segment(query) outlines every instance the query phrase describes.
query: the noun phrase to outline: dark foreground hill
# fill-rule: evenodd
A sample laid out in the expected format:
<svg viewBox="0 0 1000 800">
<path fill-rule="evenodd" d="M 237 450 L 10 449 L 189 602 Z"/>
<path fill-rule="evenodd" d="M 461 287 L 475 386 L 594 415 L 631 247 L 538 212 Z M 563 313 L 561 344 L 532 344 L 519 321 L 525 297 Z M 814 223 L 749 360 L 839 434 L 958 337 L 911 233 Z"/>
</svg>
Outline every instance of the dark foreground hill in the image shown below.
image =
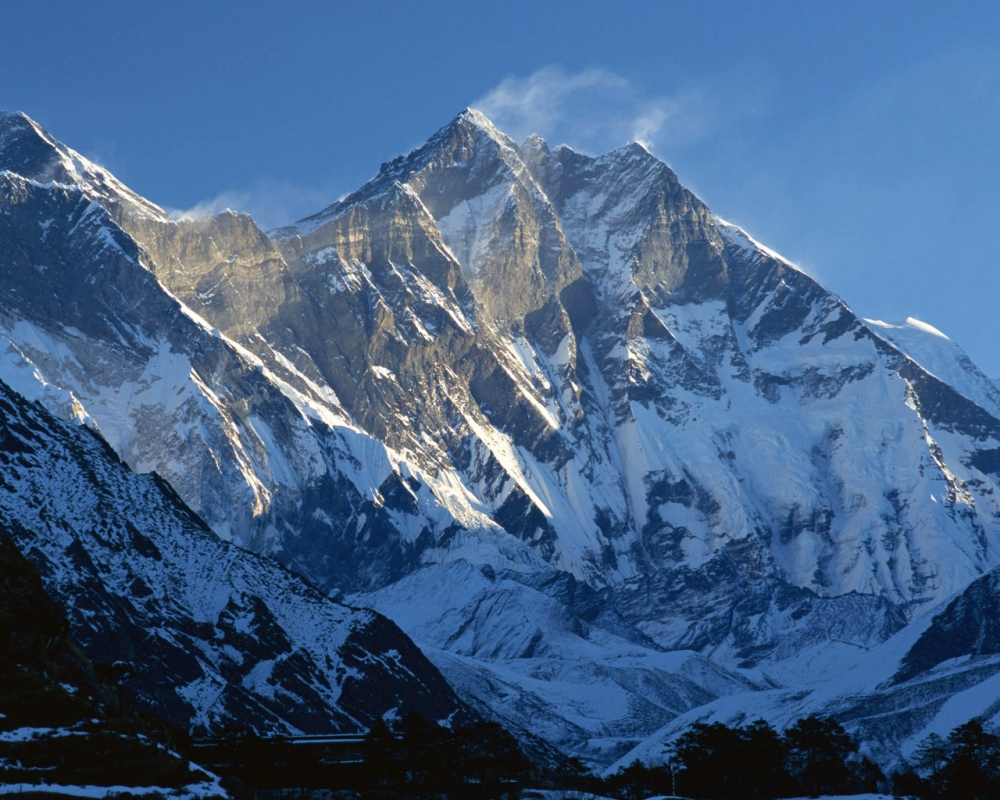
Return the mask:
<svg viewBox="0 0 1000 800">
<path fill-rule="evenodd" d="M 94 667 L 74 641 L 68 621 L 59 606 L 45 594 L 37 570 L 21 555 L 6 531 L 0 533 L 0 783 L 22 785 L 21 794 L 32 786 L 61 787 L 117 787 L 121 790 L 186 790 L 207 797 L 224 795 L 216 777 L 198 768 L 177 753 L 165 726 L 156 718 L 138 711 L 125 697 L 117 681 L 123 675 L 108 664 Z"/>
</svg>

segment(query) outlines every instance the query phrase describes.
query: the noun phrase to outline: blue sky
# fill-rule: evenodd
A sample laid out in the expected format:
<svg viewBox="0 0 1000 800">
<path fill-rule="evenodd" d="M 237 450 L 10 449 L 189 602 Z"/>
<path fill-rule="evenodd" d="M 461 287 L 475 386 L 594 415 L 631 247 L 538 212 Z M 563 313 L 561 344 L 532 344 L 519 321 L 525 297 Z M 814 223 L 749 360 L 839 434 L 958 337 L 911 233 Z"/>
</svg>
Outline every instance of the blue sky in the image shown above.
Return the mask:
<svg viewBox="0 0 1000 800">
<path fill-rule="evenodd" d="M 513 136 L 534 132 L 592 153 L 640 138 L 722 217 L 743 225 L 758 239 L 800 264 L 864 315 L 892 321 L 913 315 L 947 332 L 991 377 L 1000 377 L 1000 257 L 994 233 L 1000 202 L 1000 2 L 822 2 L 516 2 L 175 2 L 0 3 L 0 108 L 25 110 L 63 141 L 106 166 L 138 192 L 171 209 L 234 207 L 252 211 L 264 225 L 279 224 L 317 210 L 374 175 L 380 163 L 421 143 L 467 105 L 478 105 Z"/>
</svg>

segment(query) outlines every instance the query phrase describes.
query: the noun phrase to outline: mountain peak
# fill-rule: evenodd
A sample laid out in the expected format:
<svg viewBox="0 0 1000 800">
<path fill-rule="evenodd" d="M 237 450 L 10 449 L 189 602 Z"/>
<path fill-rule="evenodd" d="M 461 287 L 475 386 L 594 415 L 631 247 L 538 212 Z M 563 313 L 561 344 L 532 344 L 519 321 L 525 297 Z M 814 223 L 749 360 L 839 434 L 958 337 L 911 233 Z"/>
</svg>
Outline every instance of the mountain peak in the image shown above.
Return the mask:
<svg viewBox="0 0 1000 800">
<path fill-rule="evenodd" d="M 409 182 L 415 175 L 438 169 L 445 165 L 470 165 L 474 160 L 482 164 L 493 161 L 493 166 L 485 168 L 486 173 L 498 167 L 522 171 L 518 147 L 512 139 L 494 126 L 485 114 L 473 108 L 466 108 L 449 123 L 437 131 L 422 145 L 406 155 L 401 155 L 381 165 L 378 174 L 360 189 L 313 215 L 307 217 L 281 232 L 274 232 L 280 236 L 294 231 L 301 235 L 336 217 L 346 208 L 381 197 L 394 190 L 395 185 Z"/>
<path fill-rule="evenodd" d="M 482 112 L 477 109 L 471 107 L 467 107 L 457 116 L 456 121 L 461 121 L 492 132 L 499 132 L 490 119 Z"/>
<path fill-rule="evenodd" d="M 9 170 L 27 178 L 35 178 L 46 172 L 58 157 L 56 141 L 45 132 L 42 128 L 23 112 L 12 112 L 0 111 L 0 169 Z"/>
<path fill-rule="evenodd" d="M 654 163 L 666 167 L 666 164 L 654 155 L 641 143 L 637 141 L 632 142 L 618 147 L 597 158 L 605 158 L 628 163 Z"/>
<path fill-rule="evenodd" d="M 542 137 L 537 134 L 533 133 L 524 140 L 520 147 L 522 157 L 526 160 L 533 158 L 539 158 L 549 154 L 550 150 L 546 141 Z"/>
<path fill-rule="evenodd" d="M 26 114 L 20 111 L 12 111 L 0 110 L 0 126 L 19 124 L 24 127 L 36 127 L 36 123 Z"/>
<path fill-rule="evenodd" d="M 79 187 L 89 198 L 108 208 L 121 203 L 131 211 L 143 216 L 165 221 L 170 218 L 163 210 L 131 191 L 108 171 L 58 141 L 40 125 L 23 112 L 0 112 L 0 170 L 7 170 L 24 178 L 42 183 L 52 182 Z"/>
<path fill-rule="evenodd" d="M 437 149 L 440 143 L 455 139 L 456 135 L 467 136 L 474 140 L 484 136 L 493 142 L 503 150 L 518 152 L 517 144 L 512 138 L 496 127 L 490 119 L 482 112 L 469 106 L 461 112 L 447 125 L 434 134 L 423 147 L 419 148 L 414 154 L 422 153 L 431 149 Z"/>
</svg>

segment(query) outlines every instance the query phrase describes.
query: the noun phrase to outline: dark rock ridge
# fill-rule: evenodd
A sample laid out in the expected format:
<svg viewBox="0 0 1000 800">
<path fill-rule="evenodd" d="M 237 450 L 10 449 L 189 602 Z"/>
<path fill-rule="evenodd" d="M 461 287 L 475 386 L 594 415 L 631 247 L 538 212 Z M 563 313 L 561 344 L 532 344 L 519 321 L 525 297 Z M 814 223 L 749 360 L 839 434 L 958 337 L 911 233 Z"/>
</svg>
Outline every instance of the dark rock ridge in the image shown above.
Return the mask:
<svg viewBox="0 0 1000 800">
<path fill-rule="evenodd" d="M 843 724 L 869 757 L 880 763 L 885 771 L 904 769 L 916 763 L 918 746 L 928 733 L 943 735 L 958 721 L 978 717 L 988 728 L 1000 724 L 1000 651 L 997 636 L 996 611 L 1000 598 L 1000 570 L 994 570 L 981 577 L 930 615 L 865 650 L 842 649 L 831 659 L 820 658 L 813 662 L 814 672 L 827 671 L 827 675 L 814 675 L 811 685 L 787 686 L 764 690 L 751 697 L 717 699 L 681 715 L 619 760 L 621 766 L 637 758 L 662 764 L 664 747 L 696 721 L 743 725 L 763 716 L 780 729 L 807 715 L 832 716 Z"/>
<path fill-rule="evenodd" d="M 906 654 L 894 679 L 894 683 L 900 683 L 933 669 L 950 660 L 965 658 L 988 661 L 984 657 L 1000 655 L 1000 571 L 994 570 L 974 582 L 932 619 L 931 623 Z M 1000 705 L 994 711 L 1000 714 Z"/>
</svg>

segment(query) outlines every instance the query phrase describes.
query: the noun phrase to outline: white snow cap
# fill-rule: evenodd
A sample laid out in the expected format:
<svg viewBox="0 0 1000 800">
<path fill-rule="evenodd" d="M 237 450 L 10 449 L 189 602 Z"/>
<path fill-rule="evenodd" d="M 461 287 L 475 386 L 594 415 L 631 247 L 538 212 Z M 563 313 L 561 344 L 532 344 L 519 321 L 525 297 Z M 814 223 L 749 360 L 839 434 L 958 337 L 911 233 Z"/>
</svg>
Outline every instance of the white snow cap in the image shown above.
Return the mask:
<svg viewBox="0 0 1000 800">
<path fill-rule="evenodd" d="M 460 115 L 460 117 L 469 121 L 478 126 L 494 130 L 496 129 L 491 120 L 482 112 L 477 109 L 468 106 Z"/>
</svg>

